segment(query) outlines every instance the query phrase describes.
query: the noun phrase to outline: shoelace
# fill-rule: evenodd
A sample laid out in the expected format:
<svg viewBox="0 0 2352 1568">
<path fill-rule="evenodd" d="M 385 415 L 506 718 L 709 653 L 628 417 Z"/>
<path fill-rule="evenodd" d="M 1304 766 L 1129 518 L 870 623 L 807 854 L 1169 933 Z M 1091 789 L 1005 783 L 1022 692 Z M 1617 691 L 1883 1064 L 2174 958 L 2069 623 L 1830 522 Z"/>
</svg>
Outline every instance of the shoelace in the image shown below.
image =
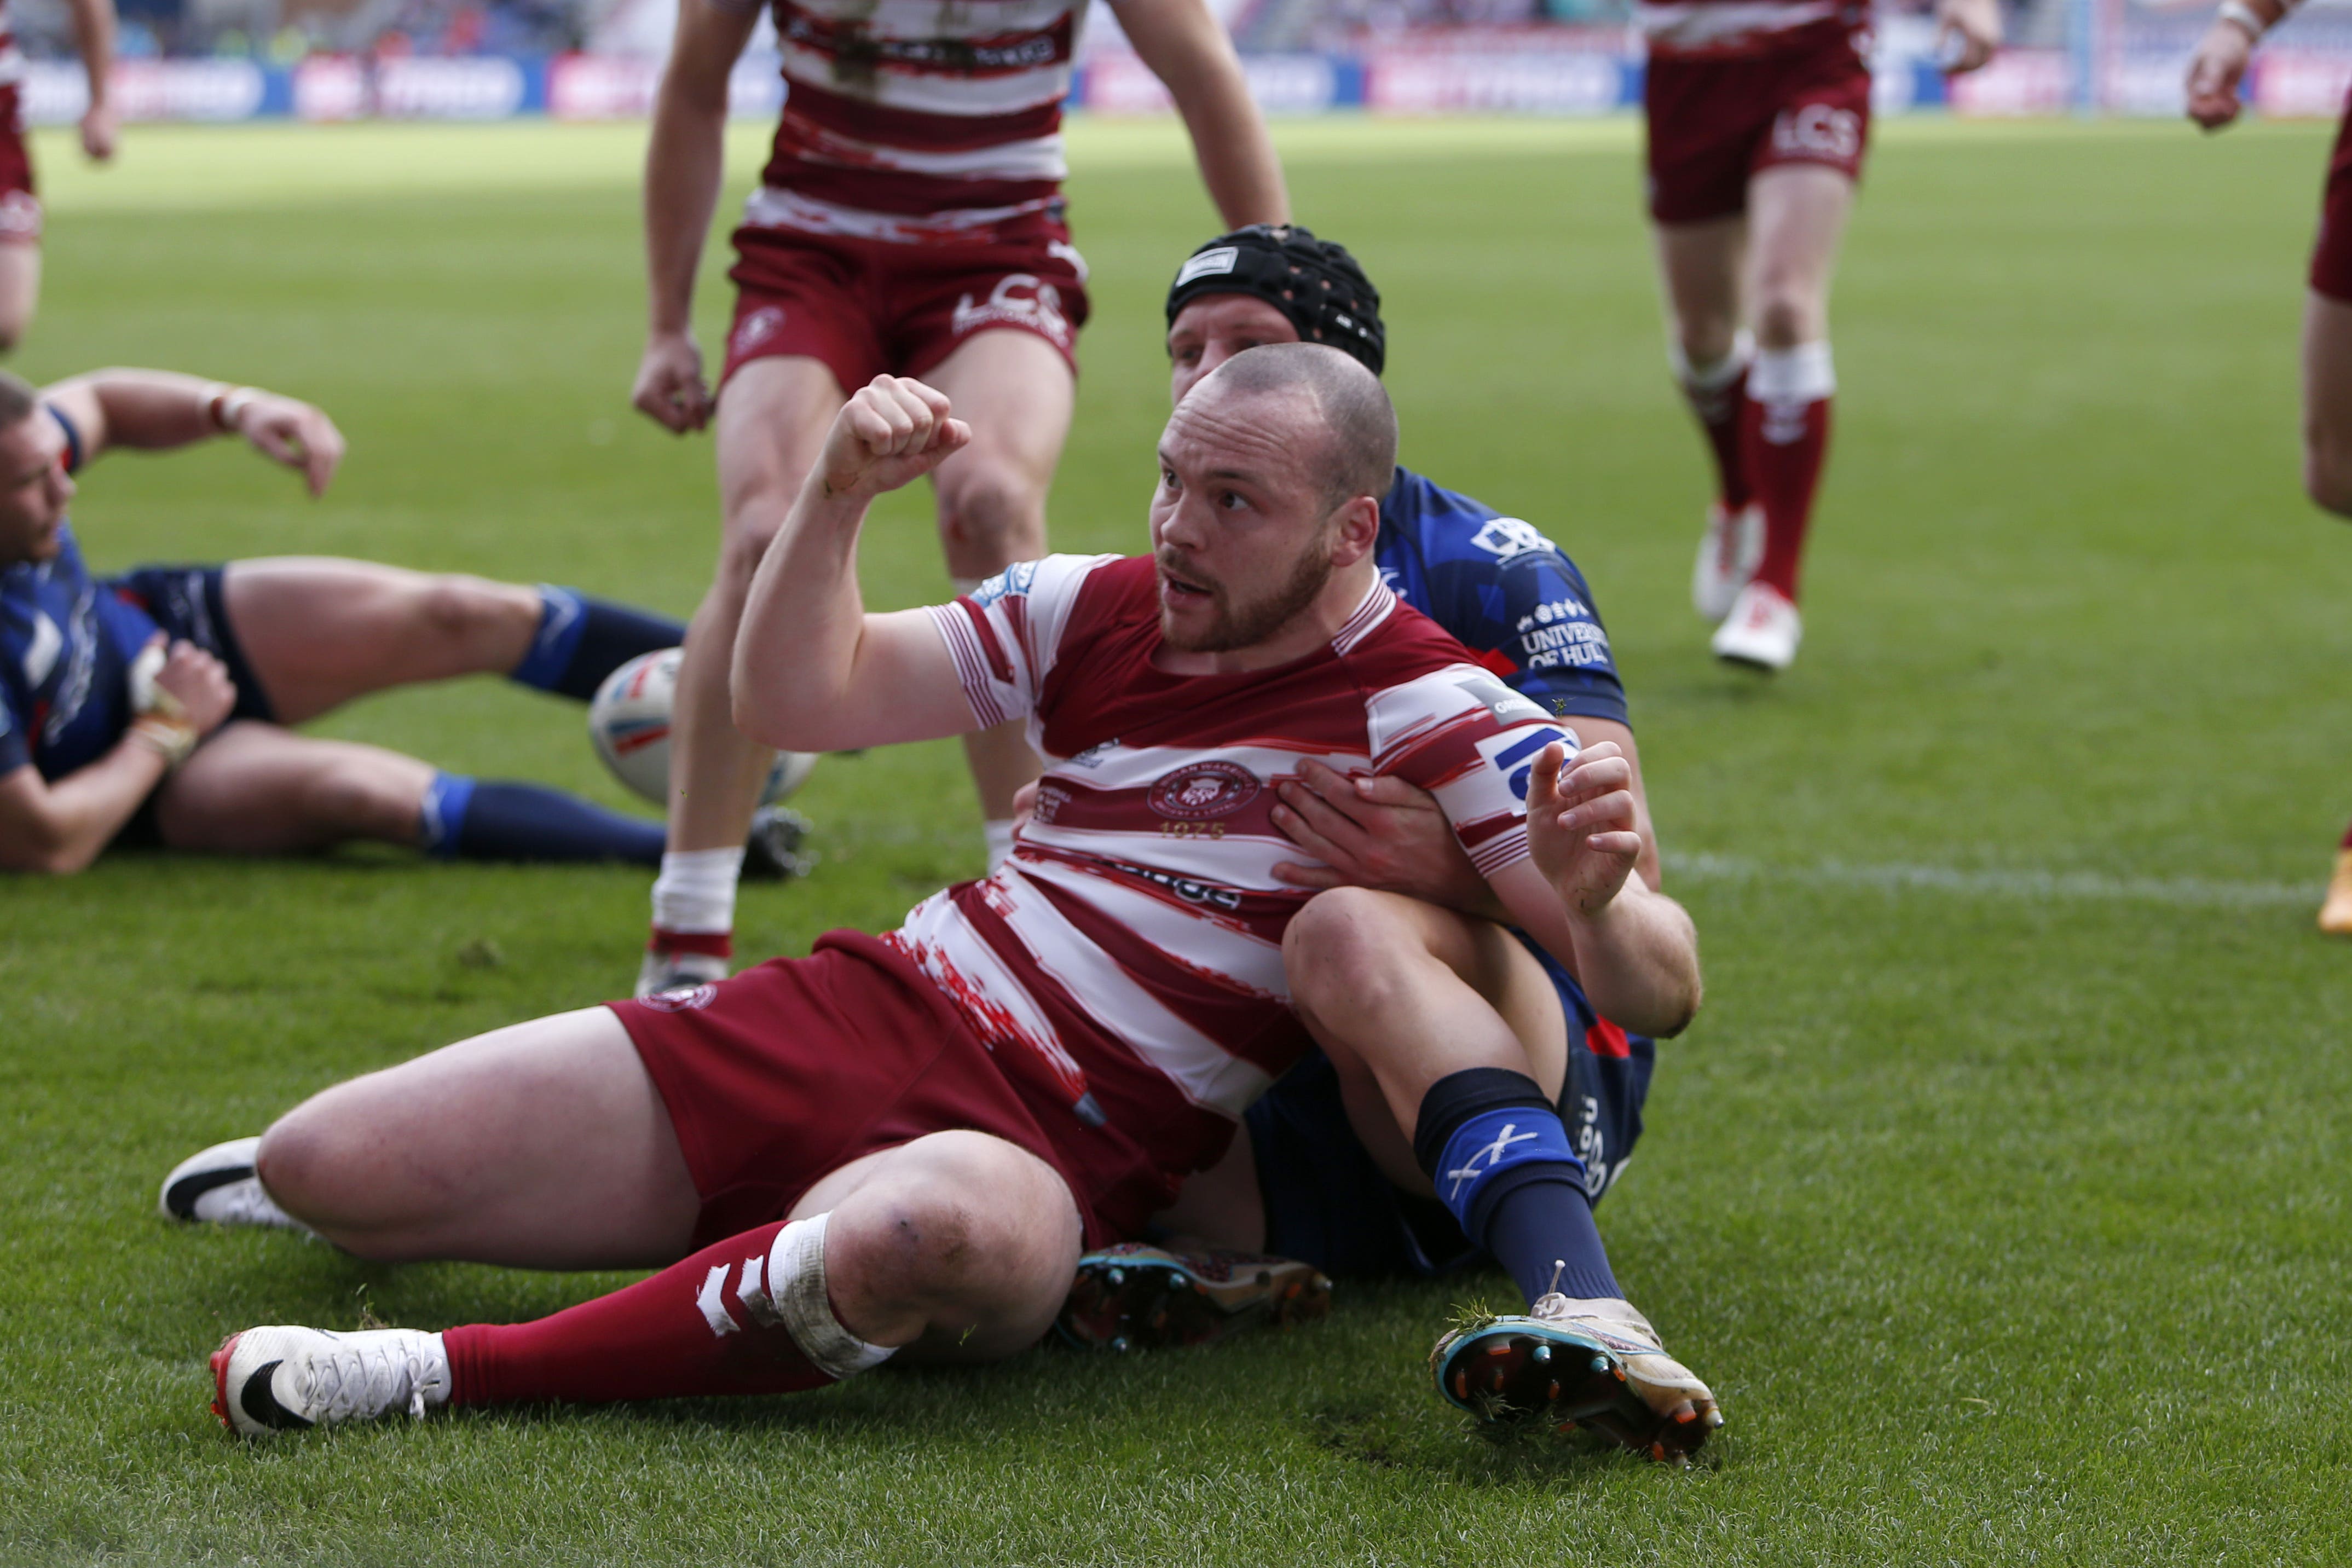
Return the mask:
<svg viewBox="0 0 2352 1568">
<path fill-rule="evenodd" d="M 404 1336 L 395 1343 L 354 1343 L 343 1340 L 329 1354 L 314 1357 L 310 1364 L 309 1413 L 314 1421 L 331 1425 L 355 1418 L 369 1418 L 404 1404 L 410 1416 L 421 1419 L 425 1412 L 425 1392 L 431 1369 L 416 1341 Z"/>
<path fill-rule="evenodd" d="M 1581 1325 L 1595 1333 L 1604 1344 L 1626 1359 L 1628 1372 L 1646 1386 L 1691 1393 L 1712 1398 L 1711 1390 L 1696 1376 L 1664 1351 L 1662 1341 L 1647 1322 L 1603 1317 L 1597 1313 L 1570 1312 L 1567 1298 L 1555 1292 L 1548 1294 L 1530 1306 L 1528 1316 L 1543 1322 Z"/>
</svg>

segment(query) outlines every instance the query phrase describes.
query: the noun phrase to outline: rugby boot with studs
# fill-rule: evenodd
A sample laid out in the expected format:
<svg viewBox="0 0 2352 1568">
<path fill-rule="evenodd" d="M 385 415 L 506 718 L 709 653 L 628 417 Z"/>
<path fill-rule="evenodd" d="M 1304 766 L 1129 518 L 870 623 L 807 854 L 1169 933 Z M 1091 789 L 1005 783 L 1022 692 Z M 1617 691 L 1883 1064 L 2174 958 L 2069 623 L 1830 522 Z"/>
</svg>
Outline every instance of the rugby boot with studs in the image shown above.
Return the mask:
<svg viewBox="0 0 2352 1568">
<path fill-rule="evenodd" d="M 1055 1325 L 1064 1340 L 1080 1347 L 1122 1351 L 1202 1343 L 1259 1326 L 1286 1327 L 1328 1316 L 1331 1281 L 1308 1263 L 1238 1251 L 1181 1252 L 1137 1243 L 1125 1243 L 1088 1252 L 1079 1260 L 1076 1281 Z"/>
<path fill-rule="evenodd" d="M 255 1170 L 259 1136 L 252 1136 L 217 1144 L 183 1161 L 166 1176 L 159 1194 L 158 1209 L 166 1218 L 184 1222 L 281 1228 L 310 1235 L 315 1233 L 282 1210 L 265 1190 Z"/>
<path fill-rule="evenodd" d="M 1695 563 L 1692 590 L 1694 609 L 1711 624 L 1719 624 L 1727 617 L 1741 590 L 1749 582 L 1761 560 L 1766 533 L 1762 507 L 1752 502 L 1734 511 L 1715 501 L 1709 504 L 1706 523 Z"/>
<path fill-rule="evenodd" d="M 1678 1464 L 1700 1448 L 1723 1418 L 1708 1388 L 1666 1353 L 1645 1317 L 1622 1300 L 1571 1300 L 1555 1292 L 1538 1299 L 1526 1314 L 1489 1317 L 1457 1327 L 1438 1340 L 1430 1362 L 1438 1390 L 1450 1403 L 1496 1427 L 1549 1424 L 1564 1432 L 1580 1427 L 1652 1459 Z"/>
<path fill-rule="evenodd" d="M 420 1419 L 428 1408 L 447 1403 L 451 1384 L 450 1366 L 440 1334 L 404 1329 L 365 1330 L 341 1334 L 297 1326 L 264 1326 L 232 1334 L 209 1358 L 217 1390 L 212 1411 L 235 1433 L 250 1438 L 399 1414 Z"/>
</svg>

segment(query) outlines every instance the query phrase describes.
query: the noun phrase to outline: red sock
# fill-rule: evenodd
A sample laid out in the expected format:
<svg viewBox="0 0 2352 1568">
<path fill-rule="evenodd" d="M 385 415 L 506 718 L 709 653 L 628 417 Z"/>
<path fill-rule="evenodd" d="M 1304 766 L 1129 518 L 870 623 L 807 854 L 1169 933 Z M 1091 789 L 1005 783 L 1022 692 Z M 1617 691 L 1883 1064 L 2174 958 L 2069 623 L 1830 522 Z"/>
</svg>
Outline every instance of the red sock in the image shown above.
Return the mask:
<svg viewBox="0 0 2352 1568">
<path fill-rule="evenodd" d="M 1827 342 L 1823 341 L 1787 350 L 1759 351 L 1748 377 L 1741 425 L 1742 449 L 1748 475 L 1765 516 L 1766 539 L 1757 578 L 1795 602 L 1801 557 L 1827 450 L 1834 382 Z"/>
<path fill-rule="evenodd" d="M 732 1237 L 627 1288 L 530 1323 L 456 1327 L 443 1335 L 452 1369 L 452 1404 L 483 1404 L 541 1401 L 604 1402 L 650 1398 L 800 1391 L 835 1381 L 811 1363 L 778 1318 L 762 1278 L 776 1238 L 786 1227 L 780 1222 Z"/>
<path fill-rule="evenodd" d="M 721 958 L 732 958 L 731 932 L 702 933 L 674 932 L 655 925 L 651 929 L 647 946 L 648 951 L 676 954 L 693 953 Z"/>
<path fill-rule="evenodd" d="M 1717 466 L 1719 501 L 1727 511 L 1737 511 L 1748 505 L 1751 497 L 1750 476 L 1742 451 L 1741 426 L 1748 374 L 1748 358 L 1744 343 L 1720 364 L 1701 374 L 1677 356 L 1675 366 L 1677 382 L 1709 444 Z"/>
</svg>

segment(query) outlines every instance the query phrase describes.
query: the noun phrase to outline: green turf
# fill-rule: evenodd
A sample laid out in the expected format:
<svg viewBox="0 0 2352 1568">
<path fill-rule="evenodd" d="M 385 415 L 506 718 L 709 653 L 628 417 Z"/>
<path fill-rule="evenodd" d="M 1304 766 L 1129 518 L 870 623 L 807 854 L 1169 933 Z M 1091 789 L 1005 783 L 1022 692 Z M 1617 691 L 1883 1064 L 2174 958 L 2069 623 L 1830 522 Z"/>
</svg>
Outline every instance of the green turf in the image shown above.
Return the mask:
<svg viewBox="0 0 2352 1568">
<path fill-rule="evenodd" d="M 85 1561 L 1271 1563 L 2326 1563 L 2342 1560 L 2347 1448 L 2333 1421 L 2347 1372 L 2347 955 L 2310 932 L 2318 883 L 2346 811 L 2347 543 L 2296 495 L 2293 339 L 2325 137 L 2319 129 L 1891 125 L 1875 157 L 1838 292 L 1839 422 L 1797 669 L 1769 686 L 1714 667 L 1684 592 L 1704 488 L 1699 446 L 1665 380 L 1629 127 L 1328 123 L 1284 129 L 1300 214 L 1357 247 L 1387 293 L 1407 461 L 1549 528 L 1587 569 L 1628 677 L 1671 879 L 1704 933 L 1710 1006 L 1664 1057 L 1641 1157 L 1601 1216 L 1622 1277 L 1729 1410 L 1707 1466 L 1682 1475 L 1552 1448 L 1488 1448 L 1425 1391 L 1421 1360 L 1453 1301 L 1503 1281 L 1348 1288 L 1330 1323 L 1285 1338 L 1113 1362 L 1041 1353 L 980 1373 L 888 1373 L 803 1398 L 476 1416 L 247 1448 L 205 1415 L 205 1353 L 251 1321 L 425 1324 L 544 1312 L 611 1282 L 463 1267 L 373 1268 L 277 1235 L 179 1233 L 152 1214 L 162 1171 L 342 1075 L 625 985 L 645 904 L 640 873 L 430 867 L 388 852 L 268 866 L 114 857 L 75 882 L 0 889 L 0 1559 Z M 323 506 L 233 450 L 106 463 L 88 477 L 77 521 L 99 562 L 319 549 L 573 583 L 686 612 L 716 538 L 709 455 L 625 411 L 639 327 L 632 130 L 142 131 L 104 175 L 41 140 L 53 204 L 45 311 L 19 367 L 44 377 L 105 362 L 161 363 L 297 391 L 336 413 L 354 454 Z M 1062 548 L 1133 548 L 1165 386 L 1156 352 L 1160 288 L 1210 216 L 1165 128 L 1092 124 L 1076 134 L 1074 214 L 1097 280 L 1082 410 L 1053 506 Z M 793 952 L 835 924 L 876 928 L 979 860 L 974 814 L 950 747 L 827 762 L 805 792 L 826 860 L 813 883 L 746 894 L 746 948 Z M 488 682 L 370 702 L 325 724 L 465 768 L 549 778 L 608 798 L 572 711 Z M 871 599 L 909 604 L 944 586 L 921 507 L 888 507 L 865 557 Z"/>
</svg>

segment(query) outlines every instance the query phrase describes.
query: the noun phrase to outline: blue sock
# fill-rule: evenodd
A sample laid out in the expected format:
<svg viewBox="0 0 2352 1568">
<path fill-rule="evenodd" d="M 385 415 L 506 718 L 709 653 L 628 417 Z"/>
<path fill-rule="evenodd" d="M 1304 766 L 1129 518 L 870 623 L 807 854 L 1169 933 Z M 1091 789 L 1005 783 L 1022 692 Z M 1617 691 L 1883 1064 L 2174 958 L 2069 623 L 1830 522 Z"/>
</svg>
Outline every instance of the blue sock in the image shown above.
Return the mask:
<svg viewBox="0 0 2352 1568">
<path fill-rule="evenodd" d="M 641 653 L 682 645 L 687 632 L 684 623 L 551 585 L 540 585 L 542 615 L 530 651 L 508 677 L 521 685 L 587 701 L 610 672 Z"/>
<path fill-rule="evenodd" d="M 419 845 L 427 853 L 442 859 L 567 862 L 624 861 L 658 868 L 667 837 L 663 823 L 612 811 L 544 786 L 477 779 L 438 772 L 427 790 L 421 816 Z"/>
<path fill-rule="evenodd" d="M 1529 1303 L 1553 1289 L 1573 1299 L 1622 1297 L 1592 1217 L 1584 1165 L 1573 1150 L 1556 1108 L 1527 1075 L 1503 1069 L 1475 1068 L 1450 1074 L 1431 1086 L 1420 1107 L 1413 1140 L 1416 1159 L 1471 1241 L 1485 1248 L 1511 1274 Z"/>
</svg>

